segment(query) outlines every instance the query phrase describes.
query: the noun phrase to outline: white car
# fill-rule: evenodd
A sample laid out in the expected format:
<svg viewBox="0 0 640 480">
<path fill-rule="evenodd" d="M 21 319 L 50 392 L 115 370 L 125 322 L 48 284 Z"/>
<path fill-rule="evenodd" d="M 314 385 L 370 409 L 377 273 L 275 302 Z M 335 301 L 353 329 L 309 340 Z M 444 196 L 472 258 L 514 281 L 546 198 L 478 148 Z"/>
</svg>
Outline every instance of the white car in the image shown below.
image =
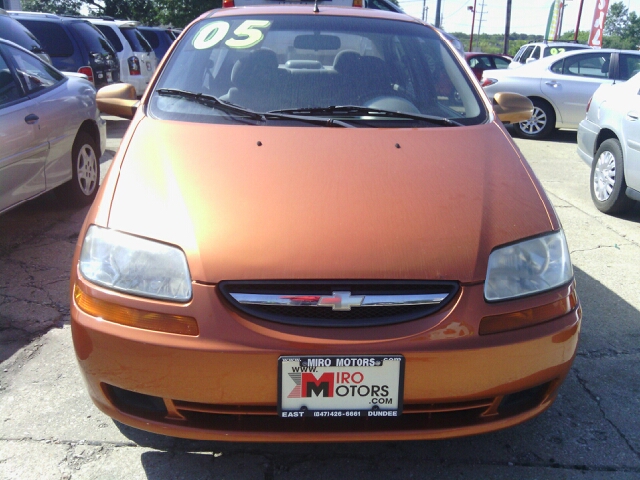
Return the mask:
<svg viewBox="0 0 640 480">
<path fill-rule="evenodd" d="M 107 38 L 116 50 L 120 64 L 120 78 L 122 82 L 131 84 L 135 87 L 137 96 L 141 96 L 148 85 L 158 63 L 156 55 L 152 47 L 137 28 L 140 22 L 130 21 L 89 18 L 88 20 L 96 26 Z"/>
<path fill-rule="evenodd" d="M 635 201 L 640 201 L 640 72 L 626 82 L 613 85 L 604 85 L 597 89 L 589 105 L 586 117 L 578 126 L 578 155 L 591 166 L 590 189 L 594 204 L 600 211 L 610 214 L 622 213 L 632 207 Z"/>
<path fill-rule="evenodd" d="M 574 50 L 585 49 L 591 48 L 590 46 L 581 44 L 566 42 L 535 42 L 522 45 L 514 57 L 508 68 L 512 69 L 517 68 L 543 58 Z"/>
<path fill-rule="evenodd" d="M 84 205 L 92 202 L 99 187 L 100 173 L 99 159 L 106 146 L 106 123 L 100 116 L 96 106 L 96 89 L 86 78 L 68 77 L 36 56 L 14 43 L 0 39 L 0 213 L 57 187 L 59 192 L 76 204 Z"/>
<path fill-rule="evenodd" d="M 498 92 L 510 92 L 522 94 L 531 100 L 534 106 L 534 112 L 529 120 L 514 125 L 516 133 L 523 138 L 538 139 L 547 137 L 555 128 L 577 129 L 579 123 L 584 117 L 588 101 L 599 86 L 629 79 L 640 69 L 640 51 L 629 51 L 609 49 L 585 49 L 576 51 L 567 52 L 544 58 L 516 69 L 488 70 L 484 72 L 481 83 L 490 99 Z"/>
</svg>

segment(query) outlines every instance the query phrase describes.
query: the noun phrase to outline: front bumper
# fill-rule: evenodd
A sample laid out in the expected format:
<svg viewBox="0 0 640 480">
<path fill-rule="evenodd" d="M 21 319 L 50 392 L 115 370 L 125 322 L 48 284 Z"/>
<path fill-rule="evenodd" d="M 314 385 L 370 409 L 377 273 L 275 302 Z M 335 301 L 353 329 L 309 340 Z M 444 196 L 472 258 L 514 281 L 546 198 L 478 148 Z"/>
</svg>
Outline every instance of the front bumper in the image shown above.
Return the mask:
<svg viewBox="0 0 640 480">
<path fill-rule="evenodd" d="M 577 148 L 577 152 L 581 159 L 590 167 L 591 167 L 596 150 L 596 142 L 601 128 L 586 118 L 581 121 L 578 127 L 577 140 L 578 147 Z"/>
<path fill-rule="evenodd" d="M 539 325 L 510 332 L 479 336 L 477 325 L 484 313 L 513 309 L 513 305 L 488 305 L 483 301 L 481 285 L 462 287 L 457 298 L 444 310 L 429 318 L 389 326 L 360 329 L 326 329 L 293 327 L 245 319 L 229 309 L 213 286 L 195 285 L 192 304 L 185 307 L 199 322 L 200 336 L 190 337 L 142 330 L 111 323 L 87 315 L 72 301 L 72 331 L 77 357 L 92 400 L 105 413 L 125 424 L 157 433 L 184 438 L 233 441 L 341 441 L 437 439 L 487 432 L 515 425 L 537 415 L 550 406 L 574 359 L 580 329 L 581 311 L 579 304 L 568 314 Z M 405 358 L 403 413 L 399 418 L 347 419 L 287 419 L 277 417 L 278 356 L 302 354 L 402 354 Z M 517 307 L 545 303 L 570 294 L 572 285 L 537 297 L 517 301 Z M 121 296 L 78 281 L 80 289 L 103 299 Z M 440 334 L 453 325 L 464 326 L 454 337 Z"/>
</svg>

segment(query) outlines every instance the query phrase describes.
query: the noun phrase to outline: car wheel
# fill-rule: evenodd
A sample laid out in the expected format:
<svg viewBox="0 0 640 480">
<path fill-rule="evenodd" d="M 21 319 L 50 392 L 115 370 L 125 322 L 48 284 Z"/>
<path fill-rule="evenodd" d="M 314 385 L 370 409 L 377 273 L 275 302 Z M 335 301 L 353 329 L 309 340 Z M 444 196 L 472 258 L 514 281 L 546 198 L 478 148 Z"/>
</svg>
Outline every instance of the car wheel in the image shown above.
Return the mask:
<svg viewBox="0 0 640 480">
<path fill-rule="evenodd" d="M 555 129 L 556 119 L 555 111 L 551 105 L 544 101 L 537 99 L 533 99 L 532 102 L 534 107 L 532 116 L 526 121 L 518 123 L 514 125 L 516 133 L 522 138 L 533 139 L 542 139 L 546 137 Z"/>
<path fill-rule="evenodd" d="M 602 143 L 596 153 L 592 166 L 590 179 L 591 191 L 591 196 L 594 203 L 598 210 L 608 214 L 614 214 L 621 213 L 631 208 L 633 204 L 633 200 L 627 197 L 625 192 L 627 187 L 624 178 L 624 171 L 622 150 L 618 139 L 608 139 Z"/>
<path fill-rule="evenodd" d="M 93 202 L 98 190 L 100 177 L 100 170 L 98 150 L 95 140 L 88 134 L 81 131 L 77 135 L 72 148 L 72 180 L 62 186 L 61 191 L 65 198 L 74 204 L 79 205 L 87 205 Z"/>
</svg>

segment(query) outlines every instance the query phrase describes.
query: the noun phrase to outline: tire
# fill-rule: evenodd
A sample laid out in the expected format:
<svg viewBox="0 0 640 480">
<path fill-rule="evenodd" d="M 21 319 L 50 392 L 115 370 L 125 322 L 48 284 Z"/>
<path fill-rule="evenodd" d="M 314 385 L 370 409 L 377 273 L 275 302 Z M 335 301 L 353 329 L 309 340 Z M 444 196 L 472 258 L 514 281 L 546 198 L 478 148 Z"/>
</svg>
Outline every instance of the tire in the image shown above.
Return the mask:
<svg viewBox="0 0 640 480">
<path fill-rule="evenodd" d="M 633 205 L 633 200 L 627 197 L 625 192 L 627 187 L 624 178 L 624 167 L 622 150 L 618 139 L 607 139 L 599 147 L 592 163 L 590 182 L 591 197 L 595 205 L 601 212 L 609 214 L 617 214 L 622 213 L 630 209 Z"/>
<path fill-rule="evenodd" d="M 555 129 L 556 119 L 555 111 L 551 105 L 545 101 L 538 99 L 532 99 L 534 108 L 532 117 L 527 121 L 514 124 L 514 128 L 517 135 L 523 138 L 536 140 L 545 138 L 551 134 Z"/>
<path fill-rule="evenodd" d="M 61 186 L 60 190 L 65 200 L 75 205 L 85 206 L 92 203 L 96 196 L 98 190 L 100 178 L 100 169 L 98 149 L 95 141 L 88 133 L 80 131 L 77 135 L 74 141 L 72 152 L 72 180 Z"/>
</svg>

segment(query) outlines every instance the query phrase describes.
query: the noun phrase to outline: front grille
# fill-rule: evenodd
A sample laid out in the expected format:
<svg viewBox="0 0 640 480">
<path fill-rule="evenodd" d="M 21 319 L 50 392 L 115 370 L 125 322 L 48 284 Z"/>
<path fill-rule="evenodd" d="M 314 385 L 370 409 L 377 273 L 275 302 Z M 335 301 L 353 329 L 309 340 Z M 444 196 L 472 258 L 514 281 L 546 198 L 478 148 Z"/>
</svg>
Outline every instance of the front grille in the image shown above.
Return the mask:
<svg viewBox="0 0 640 480">
<path fill-rule="evenodd" d="M 220 291 L 228 303 L 241 312 L 250 316 L 280 323 L 307 326 L 336 327 L 357 327 L 386 325 L 413 320 L 433 314 L 445 306 L 458 292 L 459 286 L 456 282 L 384 281 L 312 281 L 290 282 L 268 281 L 257 282 L 245 281 L 226 281 L 219 284 Z"/>
</svg>

